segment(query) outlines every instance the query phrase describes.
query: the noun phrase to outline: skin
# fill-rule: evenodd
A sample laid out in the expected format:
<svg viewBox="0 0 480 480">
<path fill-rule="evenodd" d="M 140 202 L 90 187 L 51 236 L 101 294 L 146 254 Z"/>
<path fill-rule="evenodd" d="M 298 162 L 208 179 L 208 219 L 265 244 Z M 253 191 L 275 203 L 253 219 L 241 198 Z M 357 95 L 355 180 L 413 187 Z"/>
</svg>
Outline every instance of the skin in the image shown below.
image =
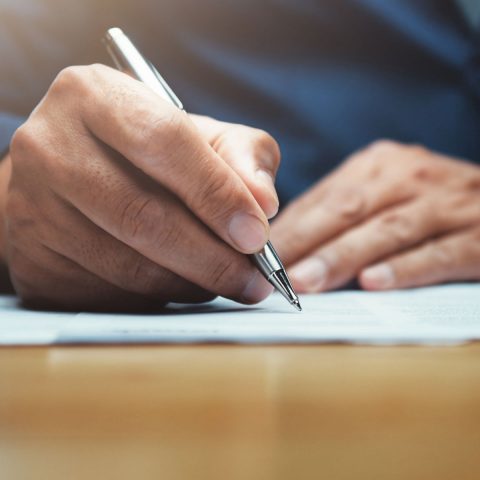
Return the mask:
<svg viewBox="0 0 480 480">
<path fill-rule="evenodd" d="M 244 255 L 259 250 L 270 236 L 288 269 L 295 288 L 301 293 L 331 290 L 356 279 L 364 289 L 375 290 L 412 287 L 450 281 L 480 279 L 480 168 L 459 159 L 448 158 L 420 147 L 380 141 L 357 153 L 286 208 L 274 222 L 270 235 L 267 219 L 275 215 L 279 206 L 273 183 L 280 159 L 277 143 L 263 131 L 179 112 L 132 78 L 102 65 L 69 68 L 60 73 L 39 105 L 13 137 L 9 156 L 0 163 L 0 248 L 0 258 L 7 267 L 16 292 L 26 306 L 80 310 L 133 310 L 159 308 L 169 302 L 204 302 L 219 294 L 247 304 L 263 300 L 272 290 Z"/>
<path fill-rule="evenodd" d="M 294 287 L 301 293 L 319 292 L 338 288 L 356 279 L 362 288 L 369 290 L 384 290 L 415 287 L 454 281 L 480 280 L 480 167 L 461 160 L 447 157 L 415 145 L 404 145 L 389 141 L 379 141 L 352 156 L 336 170 L 285 209 L 272 226 L 272 238 L 284 262 L 290 267 L 289 272 Z"/>
<path fill-rule="evenodd" d="M 4 220 L 0 233 L 0 254 L 9 271 L 16 292 L 27 307 L 102 310 L 131 310 L 157 308 L 169 302 L 202 302 L 219 295 L 245 303 L 259 302 L 273 290 L 254 268 L 246 255 L 259 250 L 269 238 L 268 218 L 276 213 L 279 205 L 273 184 L 280 157 L 277 143 L 265 132 L 243 126 L 227 124 L 203 117 L 189 116 L 166 103 L 141 83 L 120 72 L 101 65 L 69 67 L 59 74 L 43 99 L 12 139 L 10 153 L 0 166 L 0 215 Z"/>
</svg>

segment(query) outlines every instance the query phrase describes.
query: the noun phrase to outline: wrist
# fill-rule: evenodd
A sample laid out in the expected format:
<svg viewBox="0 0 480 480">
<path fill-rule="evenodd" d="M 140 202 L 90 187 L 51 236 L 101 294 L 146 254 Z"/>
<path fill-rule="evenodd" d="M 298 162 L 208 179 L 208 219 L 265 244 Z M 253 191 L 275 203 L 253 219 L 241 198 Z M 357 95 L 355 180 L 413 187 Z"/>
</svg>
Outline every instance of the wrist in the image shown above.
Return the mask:
<svg viewBox="0 0 480 480">
<path fill-rule="evenodd" d="M 5 265 L 6 263 L 6 227 L 5 223 L 6 215 L 6 204 L 8 189 L 8 185 L 10 180 L 11 170 L 11 163 L 10 156 L 8 155 L 0 161 L 0 264 Z"/>
<path fill-rule="evenodd" d="M 6 204 L 8 189 L 8 185 L 10 180 L 11 170 L 11 161 L 9 155 L 6 155 L 0 162 L 0 293 L 9 293 L 13 292 L 13 287 L 10 280 L 6 256 L 6 208 Z"/>
</svg>

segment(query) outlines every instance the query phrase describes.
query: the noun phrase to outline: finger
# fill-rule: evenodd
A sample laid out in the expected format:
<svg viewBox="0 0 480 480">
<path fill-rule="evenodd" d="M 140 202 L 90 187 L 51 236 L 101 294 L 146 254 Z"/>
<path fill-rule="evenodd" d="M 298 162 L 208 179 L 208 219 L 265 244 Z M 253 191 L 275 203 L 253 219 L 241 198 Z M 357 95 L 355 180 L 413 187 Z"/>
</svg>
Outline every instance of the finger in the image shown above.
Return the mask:
<svg viewBox="0 0 480 480">
<path fill-rule="evenodd" d="M 88 129 L 96 136 L 120 153 L 142 171 L 175 194 L 203 222 L 233 247 L 244 253 L 254 253 L 264 246 L 269 236 L 269 224 L 263 212 L 251 193 L 242 181 L 201 136 L 188 116 L 163 100 L 146 86 L 122 73 L 103 66 L 98 65 L 89 67 L 78 67 L 67 70 L 65 82 L 76 85 L 86 93 L 82 100 L 81 115 Z"/>
<path fill-rule="evenodd" d="M 25 307 L 36 309 L 53 309 L 73 311 L 144 311 L 157 310 L 163 307 L 165 303 L 161 300 L 157 300 L 123 290 L 99 278 L 93 274 L 83 269 L 73 262 L 53 252 L 46 248 L 42 248 L 42 253 L 36 252 L 36 260 L 14 247 L 9 250 L 9 265 L 13 283 L 16 291 Z M 44 262 L 39 264 L 39 254 Z M 43 265 L 49 265 L 48 269 Z M 52 270 L 51 265 L 56 266 Z"/>
<path fill-rule="evenodd" d="M 280 162 L 280 152 L 277 142 L 269 135 L 261 130 L 241 125 L 233 125 L 202 116 L 190 115 L 202 134 L 207 138 L 209 143 L 220 156 L 242 179 L 268 218 L 271 218 L 277 214 L 279 206 L 279 201 L 274 184 L 276 175 Z"/>
<path fill-rule="evenodd" d="M 480 280 L 480 229 L 478 228 L 449 235 L 427 243 L 419 247 L 394 256 L 381 263 L 364 270 L 360 273 L 359 282 L 364 289 L 371 290 L 384 290 L 425 286 L 444 282 L 457 281 Z"/>
<path fill-rule="evenodd" d="M 160 188 L 157 184 L 118 155 L 99 144 L 92 142 L 82 145 L 81 160 L 75 161 L 71 158 L 68 167 L 52 174 L 62 176 L 52 183 L 55 192 L 74 206 L 101 229 L 157 265 L 212 293 L 246 303 L 255 303 L 265 298 L 271 291 L 270 285 L 260 276 L 246 256 L 234 250 L 216 236 L 186 209 L 174 196 Z M 76 151 L 71 147 L 70 152 Z"/>
<path fill-rule="evenodd" d="M 308 207 L 301 204 L 294 204 L 279 216 L 272 225 L 271 237 L 282 259 L 286 265 L 291 265 L 312 252 L 319 245 L 325 244 L 344 232 L 359 224 L 370 216 L 381 210 L 393 207 L 407 201 L 409 197 L 396 190 L 383 185 L 372 185 L 367 189 L 360 180 L 358 185 L 349 185 L 347 178 L 344 183 L 332 184 L 331 188 L 326 189 L 315 205 Z"/>
<path fill-rule="evenodd" d="M 345 284 L 356 277 L 361 269 L 381 259 L 413 246 L 429 238 L 443 233 L 449 230 L 461 228 L 470 224 L 472 218 L 463 214 L 459 214 L 455 211 L 448 215 L 443 212 L 441 203 L 425 198 L 383 211 L 369 220 L 347 231 L 334 240 L 319 248 L 314 253 L 293 266 L 289 274 L 294 285 L 299 292 L 315 292 L 333 289 Z"/>
<path fill-rule="evenodd" d="M 291 265 L 308 255 L 321 244 L 325 244 L 345 231 L 362 222 L 379 211 L 401 204 L 412 198 L 412 190 L 406 186 L 399 187 L 399 176 L 395 168 L 391 168 L 393 163 L 384 161 L 390 154 L 398 156 L 397 149 L 387 143 L 367 149 L 353 156 L 340 167 L 286 208 L 272 224 L 271 237 L 285 265 Z"/>
<path fill-rule="evenodd" d="M 43 237 L 37 234 L 37 240 L 41 242 L 54 252 L 66 258 L 70 259 L 84 269 L 119 289 L 146 297 L 157 303 L 166 303 L 170 302 L 189 303 L 205 302 L 213 299 L 215 295 L 197 286 L 155 263 L 110 235 L 96 225 L 79 212 L 76 208 L 63 202 L 57 197 L 43 203 L 42 210 L 35 211 L 35 216 L 41 223 L 45 233 Z M 76 238 L 72 242 L 72 232 Z"/>
</svg>

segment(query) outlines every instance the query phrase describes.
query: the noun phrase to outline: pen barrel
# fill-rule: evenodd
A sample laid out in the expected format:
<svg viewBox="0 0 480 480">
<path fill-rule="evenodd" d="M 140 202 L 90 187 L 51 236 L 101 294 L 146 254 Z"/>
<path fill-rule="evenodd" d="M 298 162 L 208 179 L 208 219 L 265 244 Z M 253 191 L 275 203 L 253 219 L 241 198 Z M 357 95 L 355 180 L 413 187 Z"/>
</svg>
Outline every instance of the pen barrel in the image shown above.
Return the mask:
<svg viewBox="0 0 480 480">
<path fill-rule="evenodd" d="M 273 246 L 269 241 L 261 251 L 250 256 L 253 262 L 267 279 L 269 279 L 273 273 L 283 270 L 283 266 Z"/>
<path fill-rule="evenodd" d="M 183 111 L 183 105 L 164 79 L 151 63 L 146 60 L 126 35 L 118 28 L 110 28 L 102 39 L 108 52 L 113 60 L 117 69 L 129 74 L 134 78 L 142 82 L 165 100 Z"/>
<path fill-rule="evenodd" d="M 117 68 L 129 74 L 149 87 L 166 101 L 183 110 L 183 105 L 153 65 L 144 58 L 125 34 L 118 28 L 110 28 L 104 36 L 103 41 Z M 299 308 L 298 298 L 293 290 L 285 270 L 272 244 L 268 241 L 262 250 L 250 256 L 253 262 L 265 278 L 278 290 L 284 295 L 290 303 L 294 304 Z"/>
</svg>

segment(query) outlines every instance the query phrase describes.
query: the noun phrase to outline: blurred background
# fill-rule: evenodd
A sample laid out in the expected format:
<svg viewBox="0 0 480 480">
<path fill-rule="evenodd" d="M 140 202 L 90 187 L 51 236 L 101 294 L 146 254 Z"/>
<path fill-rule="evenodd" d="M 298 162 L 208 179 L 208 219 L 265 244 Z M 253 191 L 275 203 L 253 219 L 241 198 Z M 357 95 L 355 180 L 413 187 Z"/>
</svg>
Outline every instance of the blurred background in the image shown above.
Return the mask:
<svg viewBox="0 0 480 480">
<path fill-rule="evenodd" d="M 110 64 L 100 40 L 107 27 L 119 26 L 128 34 L 171 84 L 189 111 L 264 128 L 280 142 L 283 155 L 283 165 L 277 182 L 283 204 L 302 191 L 354 151 L 379 138 L 418 143 L 447 154 L 480 161 L 480 65 L 479 2 L 475 0 L 296 0 L 141 0 L 83 0 L 0 0 L 0 126 L 4 139 L 39 101 L 58 72 L 68 65 L 100 62 Z"/>
</svg>

